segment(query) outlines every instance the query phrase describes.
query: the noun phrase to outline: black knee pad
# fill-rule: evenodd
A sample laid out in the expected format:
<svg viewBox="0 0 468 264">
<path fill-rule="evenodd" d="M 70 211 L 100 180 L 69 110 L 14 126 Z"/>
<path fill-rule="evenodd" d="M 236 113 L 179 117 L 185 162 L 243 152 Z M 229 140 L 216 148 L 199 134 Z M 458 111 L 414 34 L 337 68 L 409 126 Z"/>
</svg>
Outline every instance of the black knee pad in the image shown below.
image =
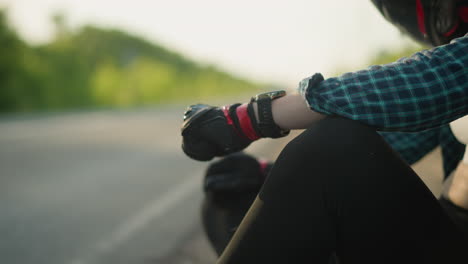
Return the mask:
<svg viewBox="0 0 468 264">
<path fill-rule="evenodd" d="M 375 148 L 380 148 L 386 144 L 380 135 L 372 128 L 355 121 L 343 118 L 329 117 L 315 123 L 290 142 L 285 147 L 277 159 L 276 164 L 287 163 L 288 170 L 292 172 L 296 170 L 303 170 L 310 165 L 321 167 L 333 167 L 340 163 L 353 158 L 353 155 L 357 154 L 361 155 L 366 152 L 372 153 Z"/>
<path fill-rule="evenodd" d="M 260 198 L 265 198 L 265 192 L 276 193 L 283 195 L 303 195 L 308 192 L 319 192 L 330 191 L 338 193 L 348 185 L 365 184 L 368 178 L 379 172 L 378 167 L 382 167 L 382 163 L 391 162 L 402 163 L 400 158 L 373 128 L 352 120 L 334 117 L 329 117 L 315 123 L 298 136 L 288 143 L 279 156 L 260 194 Z M 283 189 L 282 186 L 289 186 Z"/>
<path fill-rule="evenodd" d="M 381 136 L 372 128 L 356 121 L 342 118 L 330 117 L 319 121 L 314 124 L 306 130 L 296 139 L 291 142 L 294 148 L 300 147 L 299 151 L 304 154 L 308 153 L 315 154 L 313 153 L 321 154 L 320 156 L 331 158 L 339 157 L 340 154 L 351 154 L 364 148 L 372 147 L 375 143 L 379 143 L 383 142 Z"/>
</svg>

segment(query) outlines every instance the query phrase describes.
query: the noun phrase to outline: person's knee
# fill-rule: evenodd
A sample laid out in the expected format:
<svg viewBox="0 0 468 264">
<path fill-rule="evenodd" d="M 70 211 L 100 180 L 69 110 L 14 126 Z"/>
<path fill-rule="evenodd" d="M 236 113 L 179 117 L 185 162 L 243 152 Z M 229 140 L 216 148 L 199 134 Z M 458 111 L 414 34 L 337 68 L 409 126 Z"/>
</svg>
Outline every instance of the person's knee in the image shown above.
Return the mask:
<svg viewBox="0 0 468 264">
<path fill-rule="evenodd" d="M 327 118 L 314 124 L 290 142 L 287 145 L 280 154 L 267 180 L 272 193 L 280 193 L 284 191 L 284 195 L 291 195 L 295 191 L 298 195 L 302 195 L 315 191 L 320 192 L 330 187 L 331 183 L 340 182 L 340 178 L 347 176 L 346 168 L 354 169 L 352 168 L 362 167 L 360 163 L 364 163 L 363 160 L 369 160 L 368 156 L 375 152 L 375 142 L 383 142 L 380 136 L 371 128 L 354 121 L 340 118 Z"/>
<path fill-rule="evenodd" d="M 304 162 L 319 162 L 325 166 L 331 166 L 344 159 L 354 158 L 352 156 L 367 149 L 371 152 L 376 144 L 382 144 L 383 140 L 373 128 L 364 125 L 356 121 L 342 118 L 327 118 L 317 122 L 307 129 L 301 134 L 290 142 L 285 148 L 282 153 L 283 158 L 293 158 L 301 160 Z"/>
</svg>

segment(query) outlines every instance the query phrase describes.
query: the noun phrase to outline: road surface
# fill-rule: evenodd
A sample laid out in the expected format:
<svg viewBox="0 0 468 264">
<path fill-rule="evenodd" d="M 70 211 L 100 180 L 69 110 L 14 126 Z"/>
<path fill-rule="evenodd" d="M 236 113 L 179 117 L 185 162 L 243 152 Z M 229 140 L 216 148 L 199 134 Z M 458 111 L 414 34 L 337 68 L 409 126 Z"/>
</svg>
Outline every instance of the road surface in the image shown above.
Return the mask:
<svg viewBox="0 0 468 264">
<path fill-rule="evenodd" d="M 212 263 L 215 258 L 201 231 L 199 216 L 199 208 L 202 195 L 201 180 L 206 163 L 196 162 L 185 157 L 180 149 L 179 129 L 183 107 L 161 107 L 156 109 L 124 111 L 99 111 L 51 114 L 17 115 L 0 117 L 0 262 L 11 264 L 33 264 L 156 263 L 167 264 Z M 271 145 L 268 140 L 253 146 L 251 152 L 272 158 L 287 140 Z M 428 166 L 420 165 L 423 170 Z M 438 170 L 430 168 L 429 172 Z"/>
<path fill-rule="evenodd" d="M 57 114 L 3 117 L 0 121 L 0 263 L 17 264 L 39 263 L 50 264 L 127 263 L 164 263 L 158 260 L 164 258 L 187 240 L 193 239 L 194 234 L 200 233 L 198 209 L 202 195 L 200 181 L 205 164 L 189 160 L 181 153 L 179 130 L 182 108 L 130 111 L 103 111 Z"/>
</svg>

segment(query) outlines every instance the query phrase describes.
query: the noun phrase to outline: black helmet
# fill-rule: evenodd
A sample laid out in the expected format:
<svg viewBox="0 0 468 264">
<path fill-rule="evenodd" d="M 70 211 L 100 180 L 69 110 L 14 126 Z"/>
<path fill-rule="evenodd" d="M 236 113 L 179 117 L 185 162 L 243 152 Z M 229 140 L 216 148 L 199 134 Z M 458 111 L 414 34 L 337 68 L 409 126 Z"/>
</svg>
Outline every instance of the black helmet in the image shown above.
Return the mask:
<svg viewBox="0 0 468 264">
<path fill-rule="evenodd" d="M 371 0 L 386 19 L 410 35 L 417 40 L 424 43 L 436 46 L 448 43 L 452 39 L 456 37 L 461 36 L 463 32 L 458 32 L 460 20 L 457 11 L 457 0 Z"/>
</svg>

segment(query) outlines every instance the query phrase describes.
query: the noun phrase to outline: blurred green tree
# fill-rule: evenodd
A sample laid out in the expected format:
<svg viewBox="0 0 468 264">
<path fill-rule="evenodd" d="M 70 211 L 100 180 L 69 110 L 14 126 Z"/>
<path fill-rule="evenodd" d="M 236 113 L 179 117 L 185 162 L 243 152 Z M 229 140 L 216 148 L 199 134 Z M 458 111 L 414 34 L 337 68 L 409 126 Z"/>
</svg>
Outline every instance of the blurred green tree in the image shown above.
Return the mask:
<svg viewBox="0 0 468 264">
<path fill-rule="evenodd" d="M 15 91 L 11 88 L 15 86 L 16 79 L 19 74 L 21 67 L 20 62 L 21 54 L 23 53 L 24 45 L 7 23 L 6 14 L 2 11 L 0 14 L 0 86 L 0 112 L 18 107 L 13 99 Z"/>
<path fill-rule="evenodd" d="M 100 28 L 93 26 L 84 26 L 75 30 L 69 28 L 65 15 L 58 13 L 52 17 L 56 30 L 55 37 L 48 43 L 38 46 L 31 46 L 20 39 L 8 23 L 5 9 L 0 11 L 0 112 L 67 109 L 91 107 L 130 107 L 174 102 L 181 99 L 204 100 L 209 97 L 229 96 L 242 93 L 254 93 L 263 88 L 260 84 L 231 75 L 212 66 L 201 65 L 159 45 L 118 30 Z M 413 53 L 422 48 L 412 46 L 400 50 L 380 52 L 372 59 L 370 65 L 383 64 L 395 61 L 399 58 Z"/>
<path fill-rule="evenodd" d="M 0 84 L 0 112 L 62 109 L 92 107 L 125 107 L 174 102 L 186 98 L 194 99 L 238 94 L 259 89 L 259 84 L 236 77 L 210 66 L 203 66 L 161 46 L 121 31 L 88 26 L 73 30 L 68 27 L 66 17 L 59 13 L 52 17 L 56 30 L 55 37 L 48 43 L 38 46 L 31 46 L 21 40 L 7 22 L 5 10 L 0 10 Z"/>
</svg>

